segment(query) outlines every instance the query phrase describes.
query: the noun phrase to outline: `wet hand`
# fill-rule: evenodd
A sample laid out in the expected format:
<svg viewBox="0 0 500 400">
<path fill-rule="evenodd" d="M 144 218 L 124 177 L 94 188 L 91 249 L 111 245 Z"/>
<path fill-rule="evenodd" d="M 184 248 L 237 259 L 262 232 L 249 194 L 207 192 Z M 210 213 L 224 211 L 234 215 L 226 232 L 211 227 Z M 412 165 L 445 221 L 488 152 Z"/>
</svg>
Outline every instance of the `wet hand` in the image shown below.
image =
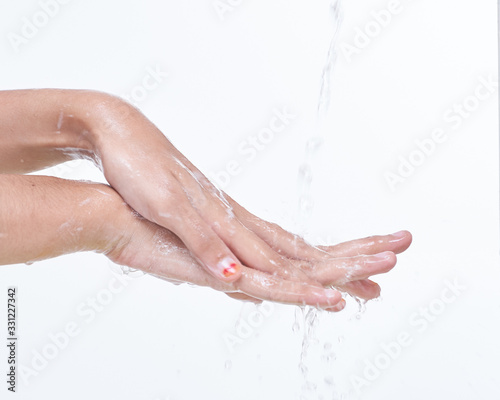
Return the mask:
<svg viewBox="0 0 500 400">
<path fill-rule="evenodd" d="M 259 301 L 266 300 L 287 304 L 300 305 L 308 305 L 332 311 L 339 311 L 344 308 L 345 302 L 338 291 L 330 288 L 324 288 L 314 283 L 310 284 L 307 280 L 289 279 L 273 274 L 242 266 L 240 272 L 242 277 L 234 282 L 223 282 L 215 277 L 199 264 L 179 238 L 168 230 L 142 217 L 122 203 L 114 209 L 126 209 L 122 214 L 126 216 L 113 219 L 120 222 L 116 226 L 116 230 L 121 238 L 117 243 L 114 239 L 112 248 L 104 252 L 113 262 L 133 268 L 142 270 L 147 273 L 170 282 L 178 284 L 186 282 L 200 286 L 206 286 L 224 292 L 234 298 Z"/>
<path fill-rule="evenodd" d="M 343 245 L 322 248 L 311 246 L 297 236 L 289 233 L 274 224 L 259 219 L 217 188 L 167 140 L 163 133 L 135 108 L 119 99 L 106 95 L 95 107 L 95 120 L 99 122 L 93 127 L 94 133 L 98 139 L 95 153 L 108 181 L 121 195 L 129 205 L 150 221 L 169 230 L 179 237 L 196 261 L 215 278 L 225 283 L 236 282 L 242 275 L 242 271 L 252 269 L 283 279 L 311 284 L 318 287 L 331 286 L 363 298 L 375 298 L 380 291 L 379 286 L 367 278 L 372 275 L 390 270 L 396 263 L 394 252 L 403 251 L 411 243 L 411 235 L 405 232 L 401 238 L 369 238 Z"/>
<path fill-rule="evenodd" d="M 294 257 L 285 256 L 288 262 L 311 278 L 313 282 L 298 280 L 294 277 L 288 278 L 242 266 L 242 276 L 237 282 L 225 283 L 212 276 L 194 259 L 181 240 L 169 231 L 131 212 L 130 213 L 131 222 L 127 223 L 125 239 L 108 255 L 114 262 L 136 268 L 166 280 L 178 283 L 187 282 L 220 290 L 237 299 L 255 301 L 268 300 L 291 304 L 315 306 L 333 311 L 339 311 L 344 308 L 345 302 L 337 290 L 327 289 L 333 287 L 339 290 L 367 300 L 377 297 L 380 293 L 380 287 L 368 278 L 374 275 L 384 273 L 392 269 L 396 263 L 395 254 L 403 251 L 410 246 L 412 238 L 409 232 L 403 231 L 392 235 L 376 236 L 352 241 L 333 246 L 312 247 L 290 234 L 284 233 L 284 237 L 292 238 L 302 244 L 300 250 L 293 246 Z M 308 259 L 300 259 L 297 251 Z"/>
</svg>

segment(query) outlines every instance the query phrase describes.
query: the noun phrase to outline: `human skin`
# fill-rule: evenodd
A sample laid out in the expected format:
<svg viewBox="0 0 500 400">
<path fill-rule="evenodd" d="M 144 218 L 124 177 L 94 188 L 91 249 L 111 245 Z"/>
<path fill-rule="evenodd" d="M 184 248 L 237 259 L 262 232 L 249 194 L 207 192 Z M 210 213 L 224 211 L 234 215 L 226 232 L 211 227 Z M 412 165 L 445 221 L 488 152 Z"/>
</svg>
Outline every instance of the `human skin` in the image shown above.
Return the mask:
<svg viewBox="0 0 500 400">
<path fill-rule="evenodd" d="M 216 188 L 169 142 L 163 134 L 133 106 L 113 96 L 93 91 L 45 89 L 0 92 L 0 172 L 15 174 L 33 171 L 75 158 L 88 158 L 102 169 L 107 180 L 120 196 L 148 222 L 165 228 L 169 235 L 188 249 L 191 257 L 221 283 L 233 283 L 241 278 L 243 270 L 257 270 L 272 277 L 321 287 L 326 282 L 361 298 L 376 298 L 381 288 L 367 278 L 371 275 L 386 272 L 394 266 L 396 261 L 394 253 L 405 250 L 411 242 L 411 235 L 404 231 L 401 237 L 389 239 L 367 239 L 339 247 L 331 254 L 332 248 L 316 248 L 278 226 L 259 219 L 247 211 L 227 195 Z M 360 254 L 375 255 L 374 251 L 381 253 L 378 258 L 351 258 Z M 340 256 L 341 260 L 332 267 L 331 260 Z M 326 281 L 316 277 L 325 270 Z"/>
<path fill-rule="evenodd" d="M 197 262 L 178 237 L 166 229 L 144 218 L 131 209 L 113 189 L 106 185 L 87 182 L 66 180 L 52 177 L 2 174 L 0 178 L 0 187 L 9 189 L 0 191 L 0 265 L 36 261 L 80 251 L 95 251 L 104 254 L 116 263 L 139 269 L 158 277 L 176 283 L 187 282 L 202 286 L 208 286 L 240 299 L 269 300 L 288 304 L 311 305 L 331 311 L 340 311 L 346 305 L 338 291 L 328 288 L 334 286 L 366 299 L 378 296 L 379 291 L 368 283 L 368 276 L 389 271 L 395 264 L 394 252 L 400 252 L 408 246 L 410 238 L 406 231 L 400 234 L 369 238 L 324 248 L 318 252 L 318 256 L 308 260 L 289 259 L 290 263 L 310 277 L 313 283 L 286 278 L 243 266 L 240 279 L 234 282 L 222 282 L 207 271 Z M 381 253 L 380 249 L 393 249 Z"/>
</svg>

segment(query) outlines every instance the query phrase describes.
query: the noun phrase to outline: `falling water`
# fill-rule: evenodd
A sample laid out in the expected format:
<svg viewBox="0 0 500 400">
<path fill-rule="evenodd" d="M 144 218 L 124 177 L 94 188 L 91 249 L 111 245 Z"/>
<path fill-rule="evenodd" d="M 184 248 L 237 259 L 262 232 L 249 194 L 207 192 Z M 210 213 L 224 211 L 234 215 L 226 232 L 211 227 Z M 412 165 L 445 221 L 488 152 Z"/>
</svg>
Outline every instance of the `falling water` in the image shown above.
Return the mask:
<svg viewBox="0 0 500 400">
<path fill-rule="evenodd" d="M 342 0 L 332 0 L 330 4 L 330 11 L 332 18 L 333 32 L 328 51 L 327 59 L 322 72 L 320 91 L 318 102 L 316 126 L 306 143 L 304 159 L 299 167 L 298 176 L 298 229 L 301 236 L 306 236 L 314 205 L 311 193 L 311 187 L 314 177 L 312 165 L 315 156 L 321 148 L 327 133 L 325 127 L 325 121 L 329 111 L 333 82 L 333 78 L 337 57 L 337 42 L 342 20 Z M 316 392 L 316 385 L 308 379 L 308 370 L 305 362 L 310 345 L 316 341 L 314 329 L 318 321 L 318 311 L 312 307 L 304 307 L 299 309 L 302 313 L 296 312 L 294 324 L 292 330 L 297 333 L 300 328 L 300 322 L 302 318 L 303 331 L 302 350 L 300 358 L 299 368 L 302 374 L 304 381 L 301 398 L 305 399 L 308 394 Z M 329 346 L 325 350 L 329 360 L 336 358 Z M 328 384 L 334 386 L 333 377 L 327 376 L 326 380 Z"/>
<path fill-rule="evenodd" d="M 326 62 L 322 72 L 320 91 L 318 102 L 316 128 L 310 131 L 312 132 L 306 143 L 304 159 L 299 168 L 298 176 L 299 210 L 298 214 L 299 220 L 299 232 L 303 237 L 307 232 L 307 228 L 314 206 L 310 191 L 313 178 L 313 171 L 311 163 L 314 159 L 314 157 L 323 145 L 326 134 L 324 123 L 329 111 L 332 88 L 333 77 L 337 58 L 337 41 L 342 19 L 342 13 L 341 0 L 332 0 L 330 7 L 333 23 L 333 34 L 331 39 Z"/>
</svg>

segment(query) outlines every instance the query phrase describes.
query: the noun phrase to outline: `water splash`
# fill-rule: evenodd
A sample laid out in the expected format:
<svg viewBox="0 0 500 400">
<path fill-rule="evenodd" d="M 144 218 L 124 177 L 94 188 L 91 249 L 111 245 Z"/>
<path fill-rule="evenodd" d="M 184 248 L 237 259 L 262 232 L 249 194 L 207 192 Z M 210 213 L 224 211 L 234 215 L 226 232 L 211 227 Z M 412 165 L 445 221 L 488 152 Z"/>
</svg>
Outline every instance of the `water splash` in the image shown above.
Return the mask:
<svg viewBox="0 0 500 400">
<path fill-rule="evenodd" d="M 358 307 L 358 310 L 356 314 L 355 313 L 355 317 L 357 320 L 361 319 L 362 313 L 363 315 L 366 310 L 366 308 L 367 300 L 361 299 L 357 297 L 353 296 L 352 296 L 356 302 L 357 302 Z"/>
</svg>

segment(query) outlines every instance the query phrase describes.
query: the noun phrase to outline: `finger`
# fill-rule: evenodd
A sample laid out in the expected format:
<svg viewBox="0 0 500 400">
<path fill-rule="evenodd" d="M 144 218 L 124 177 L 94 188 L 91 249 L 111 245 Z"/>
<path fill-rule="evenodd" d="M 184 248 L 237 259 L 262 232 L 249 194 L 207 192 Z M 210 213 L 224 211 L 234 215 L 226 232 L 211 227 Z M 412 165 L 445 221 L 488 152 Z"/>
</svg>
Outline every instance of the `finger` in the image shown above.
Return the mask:
<svg viewBox="0 0 500 400">
<path fill-rule="evenodd" d="M 336 288 L 341 291 L 349 294 L 352 296 L 366 300 L 370 300 L 379 297 L 381 290 L 380 286 L 376 283 L 367 279 L 363 280 L 353 281 L 341 286 L 337 286 Z"/>
<path fill-rule="evenodd" d="M 184 194 L 177 194 L 175 214 L 164 212 L 158 215 L 155 222 L 174 232 L 182 241 L 195 258 L 215 277 L 225 282 L 232 282 L 240 278 L 241 263 L 234 254 L 221 239 L 193 208 L 189 205 L 189 201 Z"/>
<path fill-rule="evenodd" d="M 343 299 L 341 299 L 337 305 L 330 307 L 326 307 L 325 310 L 328 311 L 333 312 L 337 312 L 341 311 L 345 308 L 346 304 L 346 301 Z"/>
<path fill-rule="evenodd" d="M 314 259 L 328 258 L 329 256 L 325 251 L 308 243 L 301 237 L 287 231 L 276 224 L 261 219 L 251 213 L 235 201 L 230 196 L 225 195 L 228 201 L 234 209 L 234 213 L 243 224 L 265 242 L 274 250 L 280 254 L 293 259 Z"/>
<path fill-rule="evenodd" d="M 373 275 L 385 273 L 391 270 L 396 264 L 397 260 L 395 254 L 391 252 L 384 252 L 374 255 L 367 255 L 345 258 L 332 258 L 328 261 L 321 261 L 313 264 L 309 263 L 302 263 L 302 268 L 306 270 L 306 273 L 325 286 L 331 285 L 336 286 L 344 285 L 349 282 L 366 279 Z"/>
<path fill-rule="evenodd" d="M 316 287 L 303 282 L 290 281 L 250 268 L 242 267 L 242 277 L 234 284 L 242 292 L 250 296 L 263 300 L 267 300 L 281 303 L 297 305 L 308 305 L 326 309 L 332 309 L 336 310 L 342 308 L 342 298 L 341 293 L 335 290 Z"/>
<path fill-rule="evenodd" d="M 242 276 L 238 281 L 231 283 L 224 283 L 214 277 L 202 268 L 192 257 L 189 252 L 185 252 L 173 249 L 172 254 L 167 257 L 161 252 L 153 257 L 154 269 L 148 266 L 144 269 L 150 274 L 164 280 L 170 280 L 173 273 L 177 276 L 175 280 L 191 282 L 197 285 L 211 287 L 225 292 L 232 297 L 238 292 L 250 298 L 264 301 L 265 300 L 294 305 L 307 305 L 325 309 L 329 311 L 341 311 L 346 305 L 340 293 L 336 290 L 316 287 L 303 282 L 291 281 L 250 268 L 242 266 Z M 166 234 L 165 238 L 169 238 Z"/>
<path fill-rule="evenodd" d="M 192 173 L 180 173 L 178 176 L 179 182 L 184 189 L 193 206 L 205 221 L 232 251 L 244 265 L 271 274 L 276 274 L 287 279 L 307 281 L 312 284 L 312 279 L 298 269 L 291 265 L 287 259 L 277 253 L 263 240 L 239 221 L 235 215 L 231 206 L 220 192 L 206 191 Z"/>
<path fill-rule="evenodd" d="M 232 209 L 236 217 L 242 224 L 270 246 L 276 252 L 284 256 L 292 258 L 305 259 L 324 257 L 329 257 L 325 252 L 309 244 L 302 238 L 285 230 L 276 224 L 265 221 L 257 217 L 248 211 L 229 196 L 214 185 L 192 164 L 182 155 L 178 163 L 183 168 L 188 171 L 190 176 L 194 179 L 199 186 L 210 193 L 215 198 Z M 183 184 L 188 186 L 192 183 L 184 179 Z M 179 173 L 178 178 L 183 181 L 183 175 Z"/>
<path fill-rule="evenodd" d="M 241 266 L 241 279 L 231 283 L 226 283 L 216 278 L 200 265 L 186 249 L 184 243 L 174 234 L 146 220 L 138 221 L 140 227 L 147 227 L 141 235 L 149 239 L 145 240 L 135 239 L 134 245 L 124 253 L 122 253 L 119 261 L 133 268 L 139 268 L 156 277 L 181 282 L 189 282 L 201 286 L 207 286 L 231 294 L 239 292 L 256 299 L 274 301 L 287 304 L 315 306 L 333 311 L 337 311 L 343 308 L 345 304 L 340 293 L 336 290 L 314 286 L 304 282 L 291 281 L 250 268 Z M 145 253 L 145 257 L 137 256 L 141 251 Z M 137 249 L 133 246 L 142 246 Z"/>
<path fill-rule="evenodd" d="M 252 303 L 259 304 L 263 302 L 263 301 L 247 295 L 243 293 L 233 292 L 235 293 L 226 293 L 226 295 L 236 300 L 252 302 Z"/>
<path fill-rule="evenodd" d="M 313 282 L 311 278 L 293 265 L 288 260 L 277 253 L 265 242 L 248 229 L 237 220 L 233 220 L 230 224 L 222 224 L 214 227 L 214 231 L 218 234 L 244 264 L 245 266 L 250 267 L 269 274 L 274 274 L 283 278 L 294 280 L 306 281 L 312 284 Z"/>
<path fill-rule="evenodd" d="M 362 239 L 355 240 L 332 246 L 319 246 L 320 249 L 335 257 L 350 257 L 364 254 L 367 255 L 380 253 L 384 251 L 391 251 L 396 254 L 398 254 L 406 250 L 410 245 L 412 241 L 412 236 L 410 232 L 406 231 L 401 231 L 393 234 L 380 236 L 373 236 Z"/>
</svg>

